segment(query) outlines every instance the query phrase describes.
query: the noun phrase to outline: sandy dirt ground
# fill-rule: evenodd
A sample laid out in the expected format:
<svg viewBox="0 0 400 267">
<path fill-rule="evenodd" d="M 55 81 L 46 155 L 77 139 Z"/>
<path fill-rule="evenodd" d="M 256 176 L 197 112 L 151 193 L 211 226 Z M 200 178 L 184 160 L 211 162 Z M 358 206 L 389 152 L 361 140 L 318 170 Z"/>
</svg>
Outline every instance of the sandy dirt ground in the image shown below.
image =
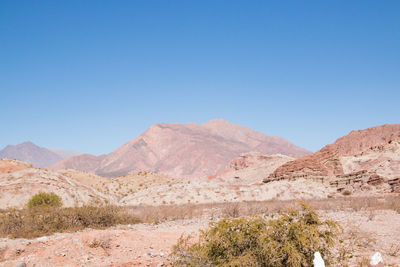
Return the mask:
<svg viewBox="0 0 400 267">
<path fill-rule="evenodd" d="M 114 227 L 109 229 L 99 230 L 88 229 L 74 233 L 62 233 L 30 240 L 24 239 L 0 239 L 0 266 L 17 266 L 24 262 L 28 267 L 33 266 L 153 266 L 171 266 L 169 254 L 172 247 L 183 233 L 197 235 L 199 230 L 206 228 L 211 219 L 207 218 L 198 218 L 196 219 L 172 221 L 155 225 L 151 224 L 140 224 Z M 400 264 L 400 247 L 396 248 L 400 243 L 400 214 L 390 210 L 379 210 L 377 211 L 340 211 L 320 212 L 323 216 L 339 221 L 344 227 L 346 236 L 349 240 L 346 245 L 349 253 L 353 251 L 353 256 L 348 266 L 357 266 L 360 261 L 368 259 L 376 252 L 381 252 L 386 265 L 395 266 Z"/>
</svg>

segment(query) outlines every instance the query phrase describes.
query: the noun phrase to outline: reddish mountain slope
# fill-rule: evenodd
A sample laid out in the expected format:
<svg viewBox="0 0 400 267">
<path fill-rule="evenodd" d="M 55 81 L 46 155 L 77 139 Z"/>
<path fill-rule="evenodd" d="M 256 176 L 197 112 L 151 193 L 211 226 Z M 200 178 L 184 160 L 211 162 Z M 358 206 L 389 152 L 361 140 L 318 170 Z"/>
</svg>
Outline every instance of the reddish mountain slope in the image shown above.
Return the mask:
<svg viewBox="0 0 400 267">
<path fill-rule="evenodd" d="M 89 172 L 95 172 L 95 171 L 99 166 L 101 162 L 105 157 L 105 155 L 100 156 L 96 156 L 88 154 L 83 154 L 77 156 L 65 159 L 58 162 L 50 167 L 50 168 L 55 170 L 64 169 L 72 169 L 84 171 Z"/>
<path fill-rule="evenodd" d="M 95 171 L 98 175 L 107 176 L 117 176 L 126 174 L 133 171 L 147 170 L 160 172 L 173 177 L 192 178 L 202 178 L 222 171 L 226 169 L 231 159 L 245 152 L 256 151 L 265 154 L 279 153 L 289 155 L 303 155 L 309 152 L 294 145 L 280 137 L 271 137 L 242 126 L 219 119 L 200 125 L 192 123 L 186 124 L 173 123 L 169 124 L 164 123 L 154 125 L 141 135 L 104 157 Z M 63 168 L 81 168 L 74 162 L 78 159 L 74 157 L 63 162 Z"/>
<path fill-rule="evenodd" d="M 335 143 L 328 145 L 315 153 L 285 164 L 276 169 L 269 177 L 264 179 L 265 182 L 276 180 L 299 178 L 305 177 L 310 178 L 323 178 L 345 180 L 359 179 L 369 179 L 378 174 L 388 178 L 392 178 L 400 173 L 394 165 L 399 164 L 398 143 L 400 140 L 400 124 L 384 125 L 363 130 L 353 131 L 347 135 L 338 139 Z"/>
</svg>

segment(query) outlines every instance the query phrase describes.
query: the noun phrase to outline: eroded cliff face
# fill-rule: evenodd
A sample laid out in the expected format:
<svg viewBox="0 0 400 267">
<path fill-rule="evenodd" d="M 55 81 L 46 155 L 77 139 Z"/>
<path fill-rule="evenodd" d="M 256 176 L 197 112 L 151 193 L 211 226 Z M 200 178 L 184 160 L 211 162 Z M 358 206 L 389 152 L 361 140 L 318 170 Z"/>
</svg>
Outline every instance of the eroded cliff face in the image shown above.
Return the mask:
<svg viewBox="0 0 400 267">
<path fill-rule="evenodd" d="M 394 125 L 385 125 L 352 132 L 344 137 L 340 138 L 334 143 L 325 147 L 319 151 L 315 153 L 285 164 L 276 169 L 274 172 L 264 179 L 265 182 L 288 179 L 305 178 L 324 181 L 325 180 L 338 187 L 339 192 L 348 187 L 359 189 L 371 185 L 378 185 L 385 184 L 387 188 L 393 191 L 397 191 L 396 178 L 400 177 L 400 124 Z"/>
</svg>

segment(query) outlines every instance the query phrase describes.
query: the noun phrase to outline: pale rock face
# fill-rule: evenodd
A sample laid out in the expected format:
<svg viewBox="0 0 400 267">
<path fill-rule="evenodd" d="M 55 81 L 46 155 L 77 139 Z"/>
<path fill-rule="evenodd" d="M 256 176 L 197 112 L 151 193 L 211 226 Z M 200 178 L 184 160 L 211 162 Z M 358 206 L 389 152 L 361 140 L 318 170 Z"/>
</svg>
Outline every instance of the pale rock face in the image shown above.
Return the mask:
<svg viewBox="0 0 400 267">
<path fill-rule="evenodd" d="M 0 166 L 6 163 L 9 165 L 6 172 L 0 174 L 0 209 L 12 208 L 13 207 L 21 208 L 27 203 L 32 196 L 40 192 L 52 192 L 60 196 L 63 201 L 63 205 L 68 207 L 79 206 L 91 203 L 114 203 L 114 198 L 101 193 L 94 189 L 59 173 L 42 169 L 38 169 L 28 166 L 22 162 L 6 160 L 0 160 Z"/>
<path fill-rule="evenodd" d="M 321 255 L 320 252 L 315 252 L 314 254 L 314 258 L 313 263 L 314 267 L 325 267 L 325 265 L 324 260 L 323 260 Z"/>
<path fill-rule="evenodd" d="M 239 157 L 232 159 L 229 165 L 229 168 L 222 173 L 217 174 L 209 177 L 209 180 L 218 180 L 226 182 L 229 184 L 245 184 L 249 185 L 254 184 L 259 184 L 262 179 L 272 173 L 276 169 L 280 166 L 287 162 L 295 160 L 295 158 L 279 154 L 269 155 L 264 155 L 258 152 L 251 152 L 247 153 L 242 153 Z"/>
</svg>

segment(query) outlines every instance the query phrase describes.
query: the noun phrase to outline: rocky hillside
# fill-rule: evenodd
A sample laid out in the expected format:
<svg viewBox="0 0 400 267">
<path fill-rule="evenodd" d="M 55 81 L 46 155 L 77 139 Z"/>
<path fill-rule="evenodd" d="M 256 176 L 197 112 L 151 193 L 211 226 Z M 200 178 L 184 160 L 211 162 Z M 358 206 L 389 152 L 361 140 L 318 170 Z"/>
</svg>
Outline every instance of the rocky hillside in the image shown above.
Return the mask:
<svg viewBox="0 0 400 267">
<path fill-rule="evenodd" d="M 244 201 L 261 201 L 274 199 L 285 200 L 300 198 L 306 199 L 315 198 L 325 198 L 335 192 L 334 189 L 328 185 L 313 181 L 305 181 L 303 178 L 295 181 L 278 181 L 266 184 L 261 183 L 262 178 L 268 175 L 281 165 L 295 159 L 287 156 L 277 154 L 271 155 L 264 155 L 258 152 L 249 152 L 241 155 L 230 162 L 230 167 L 222 173 L 208 177 L 207 181 L 197 181 L 176 183 L 171 181 L 167 184 L 152 185 L 130 194 L 120 200 L 120 205 L 140 205 L 144 204 L 151 205 L 201 203 L 241 202 Z"/>
<path fill-rule="evenodd" d="M 391 186 L 392 191 L 397 191 L 398 186 L 395 178 L 400 178 L 400 171 L 399 167 L 400 161 L 400 124 L 393 125 L 385 125 L 352 132 L 345 136 L 339 139 L 334 143 L 325 147 L 319 151 L 315 153 L 285 164 L 276 169 L 274 173 L 265 178 L 263 182 L 268 182 L 276 180 L 302 178 L 306 178 L 326 180 L 332 184 L 337 186 L 339 191 L 347 189 L 349 190 L 362 188 L 366 189 L 372 185 L 381 185 Z"/>
<path fill-rule="evenodd" d="M 273 172 L 280 166 L 290 161 L 296 160 L 294 158 L 279 154 L 268 155 L 264 155 L 258 152 L 251 152 L 242 154 L 238 157 L 232 160 L 229 165 L 229 169 L 226 170 L 222 173 L 214 175 L 209 177 L 210 180 L 217 180 L 229 183 L 230 184 L 245 184 L 249 185 L 254 184 L 259 184 L 262 179 L 267 176 Z"/>
<path fill-rule="evenodd" d="M 161 174 L 148 172 L 142 172 L 127 174 L 129 175 L 113 178 L 106 178 L 87 172 L 78 171 L 69 169 L 70 170 L 59 170 L 58 173 L 68 177 L 93 188 L 102 193 L 111 196 L 115 199 L 118 200 L 129 195 L 149 188 L 163 185 L 168 186 L 175 184 L 179 184 L 183 183 L 181 180 L 173 179 Z"/>
<path fill-rule="evenodd" d="M 101 193 L 94 189 L 77 181 L 59 173 L 35 168 L 24 163 L 14 160 L 3 160 L 0 160 L 0 209 L 12 207 L 23 207 L 32 196 L 40 192 L 54 192 L 62 198 L 64 206 L 72 206 L 93 203 L 113 203 L 114 199 Z"/>
<path fill-rule="evenodd" d="M 185 124 L 173 123 L 169 124 L 165 123 L 154 125 L 142 134 L 101 159 L 90 159 L 90 163 L 99 162 L 97 168 L 84 170 L 96 172 L 97 175 L 114 177 L 124 175 L 132 172 L 145 171 L 160 172 L 171 177 L 188 178 L 204 178 L 227 169 L 230 160 L 245 152 L 254 151 L 266 154 L 303 155 L 309 152 L 294 145 L 281 137 L 269 136 L 239 125 L 219 119 L 199 125 L 193 123 Z M 73 168 L 81 170 L 90 164 L 84 163 L 81 158 L 73 157 L 53 166 L 57 169 L 64 169 Z"/>
</svg>

